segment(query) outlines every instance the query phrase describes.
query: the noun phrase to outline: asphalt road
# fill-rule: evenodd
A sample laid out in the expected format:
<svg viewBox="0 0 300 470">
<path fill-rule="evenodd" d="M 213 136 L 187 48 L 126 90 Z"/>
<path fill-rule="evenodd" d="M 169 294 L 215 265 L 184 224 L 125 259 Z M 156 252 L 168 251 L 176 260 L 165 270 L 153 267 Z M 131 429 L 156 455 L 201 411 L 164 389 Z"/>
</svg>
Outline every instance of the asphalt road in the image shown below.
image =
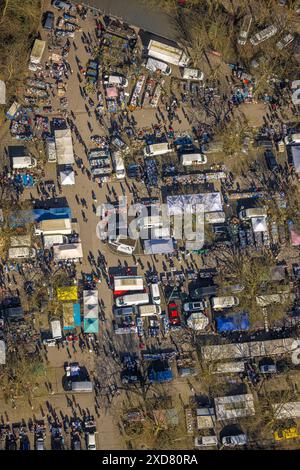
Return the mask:
<svg viewBox="0 0 300 470">
<path fill-rule="evenodd" d="M 84 0 L 82 3 L 98 9 L 103 13 L 121 18 L 126 22 L 132 25 L 137 26 L 145 30 L 172 40 L 176 40 L 176 29 L 174 25 L 172 25 L 172 18 L 166 14 L 147 5 L 147 1 L 139 0 Z"/>
</svg>

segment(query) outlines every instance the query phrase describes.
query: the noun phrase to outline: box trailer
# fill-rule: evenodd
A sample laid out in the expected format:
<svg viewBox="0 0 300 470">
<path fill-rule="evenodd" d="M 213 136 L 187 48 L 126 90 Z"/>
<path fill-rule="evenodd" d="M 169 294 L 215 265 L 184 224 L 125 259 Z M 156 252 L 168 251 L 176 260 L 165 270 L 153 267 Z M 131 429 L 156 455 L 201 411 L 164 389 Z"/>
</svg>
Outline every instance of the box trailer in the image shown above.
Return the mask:
<svg viewBox="0 0 300 470">
<path fill-rule="evenodd" d="M 40 64 L 45 49 L 46 43 L 47 42 L 37 39 L 36 39 L 33 46 L 30 57 L 30 62 L 34 64 Z"/>
<path fill-rule="evenodd" d="M 148 56 L 161 60 L 165 62 L 173 64 L 178 66 L 185 67 L 189 64 L 190 59 L 189 58 L 182 49 L 154 40 L 150 40 L 148 47 Z"/>
<path fill-rule="evenodd" d="M 63 338 L 62 337 L 62 331 L 61 324 L 60 320 L 52 320 L 51 322 L 51 326 L 52 336 L 54 340 Z"/>
<path fill-rule="evenodd" d="M 135 291 L 144 290 L 144 278 L 141 276 L 117 276 L 119 277 L 114 277 L 114 291 Z"/>
</svg>

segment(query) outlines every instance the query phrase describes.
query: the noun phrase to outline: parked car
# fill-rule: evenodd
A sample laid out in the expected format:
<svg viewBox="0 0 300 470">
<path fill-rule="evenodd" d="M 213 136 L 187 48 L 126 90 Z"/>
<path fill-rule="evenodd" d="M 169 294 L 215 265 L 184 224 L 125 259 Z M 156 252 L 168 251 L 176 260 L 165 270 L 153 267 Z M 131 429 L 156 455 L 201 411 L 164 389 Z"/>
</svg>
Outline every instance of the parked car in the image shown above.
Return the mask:
<svg viewBox="0 0 300 470">
<path fill-rule="evenodd" d="M 55 0 L 53 1 L 52 2 L 52 6 L 60 10 L 70 10 L 74 11 L 76 9 L 74 5 L 67 1 Z"/>
<path fill-rule="evenodd" d="M 272 171 L 278 168 L 278 166 L 274 153 L 270 150 L 266 150 L 264 156 L 265 154 L 265 158 L 267 166 L 270 171 Z"/>
<path fill-rule="evenodd" d="M 45 450 L 44 442 L 44 438 L 42 437 L 38 437 L 36 440 L 36 450 Z"/>
<path fill-rule="evenodd" d="M 43 24 L 43 28 L 49 30 L 53 29 L 54 25 L 54 13 L 49 11 L 45 13 L 44 18 Z"/>
<path fill-rule="evenodd" d="M 186 312 L 193 312 L 203 310 L 206 308 L 208 308 L 208 302 L 203 300 L 198 302 L 193 302 L 185 303 L 183 306 L 183 310 Z"/>
<path fill-rule="evenodd" d="M 175 303 L 170 303 L 168 306 L 168 314 L 170 326 L 181 326 L 181 322 L 179 313 L 178 309 L 178 305 Z"/>
<path fill-rule="evenodd" d="M 245 445 L 247 442 L 247 438 L 246 434 L 240 434 L 238 435 L 234 435 L 224 436 L 222 439 L 222 444 L 225 446 L 231 446 L 229 447 L 240 446 Z"/>
<path fill-rule="evenodd" d="M 260 372 L 263 374 L 272 374 L 277 373 L 277 369 L 276 364 L 265 364 L 260 366 Z"/>
<path fill-rule="evenodd" d="M 88 433 L 87 436 L 87 450 L 97 450 L 96 446 L 95 433 Z"/>
</svg>

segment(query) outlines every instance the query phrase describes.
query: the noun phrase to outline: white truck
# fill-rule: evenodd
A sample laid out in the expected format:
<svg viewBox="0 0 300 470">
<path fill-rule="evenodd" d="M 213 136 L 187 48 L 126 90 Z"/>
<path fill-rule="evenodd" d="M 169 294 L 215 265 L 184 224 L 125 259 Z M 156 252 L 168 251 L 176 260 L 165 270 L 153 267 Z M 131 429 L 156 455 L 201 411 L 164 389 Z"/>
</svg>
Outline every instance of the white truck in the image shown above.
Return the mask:
<svg viewBox="0 0 300 470">
<path fill-rule="evenodd" d="M 148 45 L 148 56 L 152 57 L 165 62 L 173 64 L 177 66 L 184 67 L 188 66 L 190 59 L 185 53 L 182 49 L 151 39 Z"/>
</svg>

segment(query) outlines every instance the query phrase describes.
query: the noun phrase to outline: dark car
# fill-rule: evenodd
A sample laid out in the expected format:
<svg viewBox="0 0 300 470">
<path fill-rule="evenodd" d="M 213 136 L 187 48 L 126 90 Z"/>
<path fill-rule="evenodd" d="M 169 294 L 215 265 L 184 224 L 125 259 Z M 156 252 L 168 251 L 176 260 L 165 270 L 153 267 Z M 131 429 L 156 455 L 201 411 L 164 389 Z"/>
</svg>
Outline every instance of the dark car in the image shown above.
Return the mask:
<svg viewBox="0 0 300 470">
<path fill-rule="evenodd" d="M 73 436 L 72 441 L 72 450 L 81 450 L 81 444 L 80 437 L 78 435 L 74 435 L 76 436 Z"/>
<path fill-rule="evenodd" d="M 212 286 L 199 287 L 190 292 L 190 295 L 191 299 L 196 300 L 197 300 L 203 297 L 210 297 L 216 295 L 217 291 L 217 286 L 211 285 Z"/>
<path fill-rule="evenodd" d="M 43 25 L 44 29 L 50 30 L 53 29 L 54 25 L 54 16 L 53 12 L 46 12 L 44 16 L 44 18 Z"/>
<path fill-rule="evenodd" d="M 25 435 L 20 438 L 20 450 L 30 450 L 30 443 L 27 435 Z"/>
<path fill-rule="evenodd" d="M 267 166 L 270 171 L 272 171 L 278 168 L 278 165 L 274 154 L 271 150 L 267 150 L 266 152 L 265 150 L 265 158 Z"/>
</svg>

